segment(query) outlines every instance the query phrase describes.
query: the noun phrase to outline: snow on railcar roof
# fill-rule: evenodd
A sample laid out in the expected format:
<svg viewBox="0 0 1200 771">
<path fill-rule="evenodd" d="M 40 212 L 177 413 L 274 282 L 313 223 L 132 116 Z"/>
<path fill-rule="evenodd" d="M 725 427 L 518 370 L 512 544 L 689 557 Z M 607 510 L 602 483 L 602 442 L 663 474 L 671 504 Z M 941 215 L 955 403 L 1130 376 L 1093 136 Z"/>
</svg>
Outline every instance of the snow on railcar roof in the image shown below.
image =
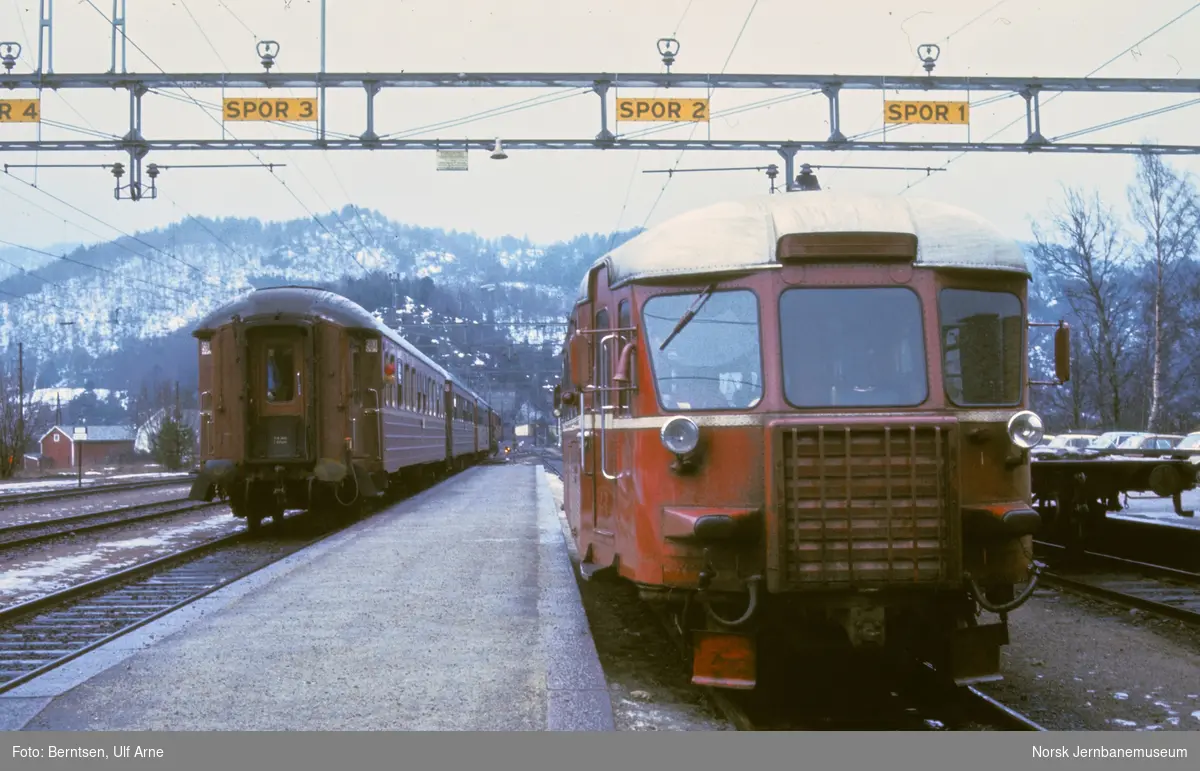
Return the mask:
<svg viewBox="0 0 1200 771">
<path fill-rule="evenodd" d="M 258 289 L 213 311 L 198 323 L 193 333 L 197 336 L 229 323 L 235 314 L 246 320 L 267 316 L 299 316 L 307 318 L 320 318 L 347 328 L 373 330 L 393 341 L 408 353 L 443 377 L 466 387 L 459 379 L 419 350 L 416 346 L 385 325 L 361 306 L 346 297 L 324 289 L 302 286 L 272 286 Z"/>
<path fill-rule="evenodd" d="M 719 203 L 681 214 L 645 231 L 597 260 L 592 267 L 607 263 L 612 286 L 632 280 L 755 269 L 776 264 L 777 239 L 788 234 L 845 232 L 890 232 L 916 235 L 918 247 L 917 266 L 1010 271 L 1028 275 L 1028 267 L 1022 247 L 985 218 L 962 208 L 925 199 L 828 191 L 808 191 L 775 194 Z M 579 298 L 587 296 L 587 275 L 580 283 Z"/>
</svg>

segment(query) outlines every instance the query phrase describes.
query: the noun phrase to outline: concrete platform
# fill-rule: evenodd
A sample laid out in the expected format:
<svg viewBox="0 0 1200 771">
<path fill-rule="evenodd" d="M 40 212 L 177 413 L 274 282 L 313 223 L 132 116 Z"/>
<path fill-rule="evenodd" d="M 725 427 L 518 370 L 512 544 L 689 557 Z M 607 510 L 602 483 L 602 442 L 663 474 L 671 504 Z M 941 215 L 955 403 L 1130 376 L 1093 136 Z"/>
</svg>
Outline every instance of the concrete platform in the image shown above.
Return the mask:
<svg viewBox="0 0 1200 771">
<path fill-rule="evenodd" d="M 535 466 L 509 465 L 473 468 L 307 549 L 0 697 L 0 730 L 614 730 L 611 705 L 544 469 Z"/>
</svg>

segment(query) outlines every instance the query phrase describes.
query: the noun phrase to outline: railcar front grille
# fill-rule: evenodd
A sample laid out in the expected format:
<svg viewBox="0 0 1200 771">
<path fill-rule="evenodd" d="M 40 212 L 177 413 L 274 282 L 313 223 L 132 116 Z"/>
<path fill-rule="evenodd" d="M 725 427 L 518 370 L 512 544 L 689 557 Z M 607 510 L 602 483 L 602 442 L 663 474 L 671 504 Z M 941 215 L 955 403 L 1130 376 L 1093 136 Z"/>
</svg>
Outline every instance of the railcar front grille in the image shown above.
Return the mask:
<svg viewBox="0 0 1200 771">
<path fill-rule="evenodd" d="M 880 587 L 900 585 L 938 585 L 958 578 L 961 563 L 957 485 L 957 434 L 952 420 L 931 423 L 790 425 L 776 429 L 774 448 L 777 510 L 772 589 L 783 590 Z"/>
</svg>

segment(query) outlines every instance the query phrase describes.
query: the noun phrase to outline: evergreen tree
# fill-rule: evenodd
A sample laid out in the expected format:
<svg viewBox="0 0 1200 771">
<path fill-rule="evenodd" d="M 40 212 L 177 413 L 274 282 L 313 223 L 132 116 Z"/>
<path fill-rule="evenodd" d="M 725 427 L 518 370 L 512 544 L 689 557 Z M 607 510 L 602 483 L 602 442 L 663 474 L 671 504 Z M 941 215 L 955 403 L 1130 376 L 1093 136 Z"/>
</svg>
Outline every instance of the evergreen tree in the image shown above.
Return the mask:
<svg viewBox="0 0 1200 771">
<path fill-rule="evenodd" d="M 170 471 L 178 471 L 193 460 L 195 441 L 195 431 L 178 417 L 169 413 L 164 415 L 162 422 L 158 430 L 150 436 L 151 452 L 155 459 Z"/>
</svg>

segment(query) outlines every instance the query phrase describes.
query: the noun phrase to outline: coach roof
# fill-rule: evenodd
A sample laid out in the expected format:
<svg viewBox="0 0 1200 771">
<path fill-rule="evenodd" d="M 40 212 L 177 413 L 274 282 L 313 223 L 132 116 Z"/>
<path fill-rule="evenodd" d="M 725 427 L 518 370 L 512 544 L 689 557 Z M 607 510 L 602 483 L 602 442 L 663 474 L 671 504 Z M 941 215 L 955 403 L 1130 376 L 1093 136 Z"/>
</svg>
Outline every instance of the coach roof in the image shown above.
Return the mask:
<svg viewBox="0 0 1200 771">
<path fill-rule="evenodd" d="M 208 338 L 217 328 L 231 323 L 235 314 L 247 322 L 261 322 L 272 318 L 284 322 L 300 319 L 321 319 L 345 328 L 377 332 L 396 343 L 412 356 L 446 379 L 453 381 L 486 406 L 486 402 L 457 378 L 420 351 L 417 347 L 386 326 L 358 304 L 339 294 L 314 287 L 294 286 L 279 286 L 258 289 L 239 299 L 221 306 L 200 321 L 193 333 L 195 337 Z"/>
<path fill-rule="evenodd" d="M 767 195 L 715 204 L 676 216 L 642 233 L 600 258 L 593 266 L 607 263 L 612 286 L 633 280 L 749 270 L 775 265 L 778 239 L 788 234 L 850 232 L 887 232 L 911 234 L 917 236 L 917 266 L 1001 270 L 1029 276 L 1025 255 L 1018 243 L 982 217 L 964 209 L 929 200 L 828 191 L 813 191 Z M 580 298 L 587 296 L 587 276 L 580 285 Z"/>
</svg>

